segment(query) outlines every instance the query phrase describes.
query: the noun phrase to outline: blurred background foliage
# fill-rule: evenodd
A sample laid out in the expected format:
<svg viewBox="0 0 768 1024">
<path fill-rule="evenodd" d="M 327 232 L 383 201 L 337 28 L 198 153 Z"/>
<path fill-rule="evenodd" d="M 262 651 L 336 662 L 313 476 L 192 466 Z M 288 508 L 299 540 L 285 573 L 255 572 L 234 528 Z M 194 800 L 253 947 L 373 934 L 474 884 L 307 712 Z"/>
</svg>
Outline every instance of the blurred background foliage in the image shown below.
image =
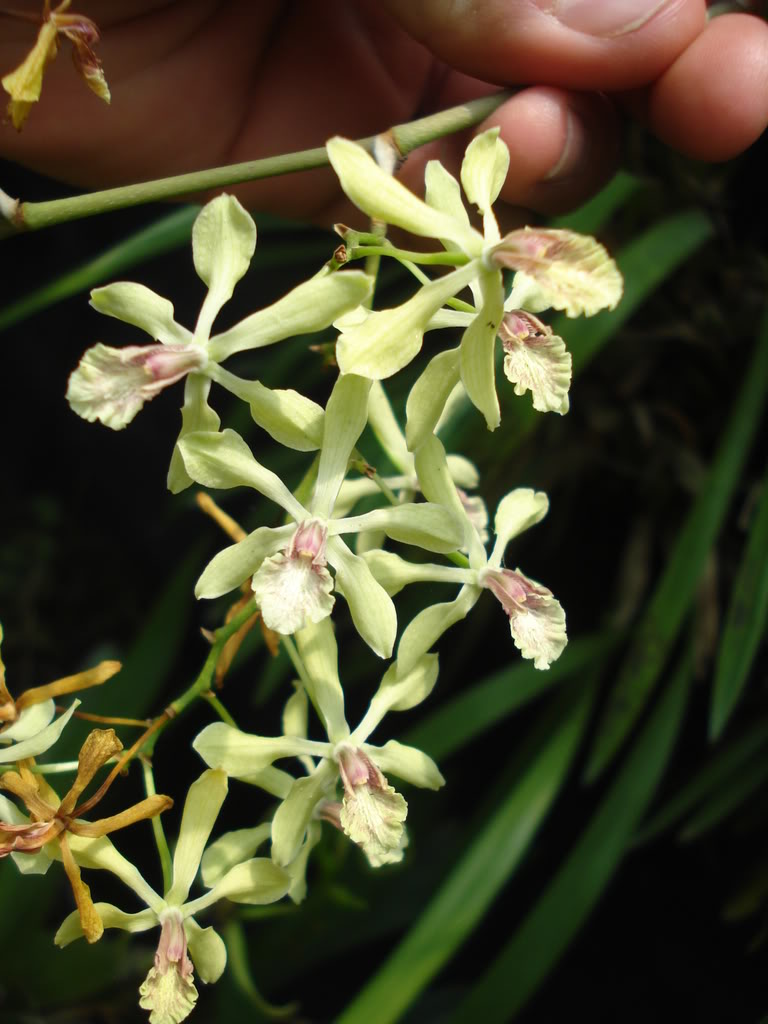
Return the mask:
<svg viewBox="0 0 768 1024">
<path fill-rule="evenodd" d="M 563 658 L 546 674 L 520 662 L 497 604 L 481 601 L 469 619 L 442 639 L 440 685 L 425 706 L 391 721 L 398 738 L 422 745 L 440 763 L 449 784 L 437 795 L 408 791 L 410 847 L 402 865 L 373 872 L 346 838 L 328 828 L 313 859 L 307 903 L 263 908 L 218 907 L 216 921 L 229 947 L 229 969 L 218 986 L 202 990 L 195 1019 L 387 1022 L 550 1021 L 576 1006 L 593 1021 L 757 1021 L 768 1009 L 764 985 L 768 928 L 768 702 L 764 638 L 768 600 L 768 487 L 764 486 L 768 342 L 764 140 L 726 167 L 704 167 L 681 160 L 637 133 L 627 140 L 627 167 L 596 199 L 561 223 L 602 238 L 626 275 L 626 297 L 615 312 L 554 325 L 574 353 L 575 379 L 569 416 L 540 416 L 504 387 L 502 426 L 491 438 L 473 409 L 456 419 L 446 445 L 478 463 L 489 510 L 514 485 L 541 487 L 550 495 L 551 513 L 508 557 L 553 590 L 568 612 L 570 643 Z M 0 604 L 8 682 L 13 693 L 113 656 L 125 662 L 121 674 L 83 702 L 87 712 L 142 716 L 158 712 L 195 677 L 207 650 L 199 630 L 220 624 L 228 602 L 195 603 L 193 581 L 224 539 L 196 507 L 193 489 L 175 498 L 165 491 L 165 473 L 178 424 L 178 405 L 169 393 L 145 408 L 128 430 L 116 434 L 76 418 L 63 399 L 68 374 L 93 342 L 131 343 L 137 332 L 88 308 L 87 289 L 121 277 L 142 282 L 173 301 L 179 322 L 192 325 L 204 291 L 192 268 L 189 235 L 195 207 L 128 210 L 3 241 L 0 403 L 3 420 Z M 94 947 L 53 948 L 53 932 L 70 908 L 71 893 L 57 864 L 46 877 L 23 877 L 9 859 L 0 865 L 0 1019 L 6 1024 L 138 1021 L 136 989 L 152 958 L 153 937 L 109 933 Z M 224 326 L 281 295 L 332 255 L 334 235 L 257 214 L 258 255 L 221 317 Z M 276 733 L 292 669 L 283 654 L 273 659 L 253 631 L 225 681 L 222 699 L 244 729 Z M 293 341 L 238 357 L 237 371 L 326 400 L 335 374 L 309 345 L 329 337 Z M 204 704 L 170 727 L 154 754 L 157 786 L 177 799 L 165 827 L 174 836 L 187 786 L 202 767 L 188 744 L 212 713 Z M 353 720 L 371 694 L 378 666 L 340 616 L 341 669 Z M 272 466 L 295 486 L 307 465 L 303 457 L 270 446 L 219 389 L 214 404 Z M 218 829 L 256 824 L 271 811 L 265 794 L 234 781 Z M 4 190 L 31 200 L 66 194 L 62 187 L 5 164 L 0 169 Z M 149 824 L 117 836 L 117 845 L 160 886 Z M 223 506 L 247 528 L 277 520 L 256 495 L 226 492 Z M 411 284 L 406 275 L 385 265 L 377 299 L 395 305 Z M 104 813 L 142 795 L 136 767 L 110 794 Z M 118 884 L 91 872 L 93 895 L 136 910 Z M 400 598 L 401 622 L 443 594 L 435 591 Z M 73 756 L 89 727 L 81 721 L 67 731 L 56 757 Z M 389 467 L 368 433 L 359 448 L 380 473 Z M 392 387 L 393 404 L 401 410 L 413 375 Z"/>
</svg>

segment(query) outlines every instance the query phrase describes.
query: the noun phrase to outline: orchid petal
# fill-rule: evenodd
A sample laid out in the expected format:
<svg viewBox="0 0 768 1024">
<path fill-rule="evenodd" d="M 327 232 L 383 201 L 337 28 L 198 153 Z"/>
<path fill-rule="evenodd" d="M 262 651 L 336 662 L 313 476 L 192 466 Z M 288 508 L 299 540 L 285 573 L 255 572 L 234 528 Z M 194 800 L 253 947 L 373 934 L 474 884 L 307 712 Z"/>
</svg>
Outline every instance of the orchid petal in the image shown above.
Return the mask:
<svg viewBox="0 0 768 1024">
<path fill-rule="evenodd" d="M 221 976 L 226 966 L 227 958 L 227 950 L 223 940 L 212 927 L 201 928 L 192 917 L 185 919 L 184 928 L 187 938 L 189 952 L 200 980 L 205 983 L 215 983 Z"/>
<path fill-rule="evenodd" d="M 54 745 L 72 716 L 76 708 L 81 702 L 76 699 L 67 711 L 56 720 L 32 736 L 19 742 L 6 747 L 0 746 L 0 763 L 7 763 L 38 756 Z"/>
<path fill-rule="evenodd" d="M 277 901 L 287 894 L 291 884 L 291 879 L 287 872 L 270 858 L 254 858 L 236 865 L 228 871 L 220 881 L 206 894 L 187 904 L 185 910 L 189 914 L 194 914 L 224 898 L 234 902 L 255 905 L 266 905 Z"/>
<path fill-rule="evenodd" d="M 327 619 L 315 624 L 307 626 L 295 634 L 295 640 L 309 678 L 310 695 L 317 710 L 321 717 L 330 742 L 337 743 L 347 738 L 349 730 L 344 713 L 344 695 L 338 672 L 338 649 L 332 623 Z"/>
<path fill-rule="evenodd" d="M 355 205 L 370 216 L 385 223 L 398 226 L 417 235 L 438 238 L 457 238 L 467 250 L 477 249 L 479 234 L 466 225 L 424 203 L 391 175 L 381 169 L 362 147 L 347 139 L 336 137 L 329 140 L 326 145 L 329 159 L 339 179 L 342 189 Z"/>
<path fill-rule="evenodd" d="M 531 322 L 531 317 L 523 311 L 507 313 L 501 326 L 500 333 L 505 354 L 504 361 L 504 374 L 515 386 L 515 394 L 522 395 L 530 389 L 534 409 L 543 412 L 553 411 L 563 415 L 569 411 L 569 399 L 568 395 L 572 374 L 572 358 L 562 338 L 553 334 L 549 328 L 537 321 Z M 519 334 L 510 324 L 515 324 L 521 328 Z"/>
<path fill-rule="evenodd" d="M 165 898 L 170 905 L 179 906 L 184 903 L 199 870 L 202 854 L 227 793 L 228 786 L 226 772 L 216 769 L 208 769 L 189 788 L 185 802 L 181 824 L 173 862 L 173 884 Z"/>
<path fill-rule="evenodd" d="M 234 196 L 222 193 L 205 205 L 194 222 L 192 233 L 193 260 L 198 275 L 208 287 L 208 292 L 199 316 L 195 334 L 207 340 L 213 323 L 222 306 L 231 298 L 235 286 L 247 271 L 256 246 L 256 227 L 254 221 Z"/>
<path fill-rule="evenodd" d="M 555 309 L 564 310 L 567 316 L 593 315 L 602 309 L 614 309 L 621 297 L 624 285 L 620 271 L 603 246 L 592 237 L 561 229 L 535 228 L 526 227 L 512 232 L 486 253 L 493 265 L 522 271 L 534 278 L 540 290 L 541 299 Z"/>
<path fill-rule="evenodd" d="M 116 282 L 93 290 L 90 295 L 90 305 L 99 312 L 139 328 L 147 333 L 152 338 L 164 344 L 188 345 L 193 339 L 192 333 L 175 321 L 173 303 L 141 284 L 132 282 Z"/>
<path fill-rule="evenodd" d="M 407 544 L 411 544 L 433 552 L 447 553 L 455 550 L 462 545 L 464 534 L 464 519 L 459 517 L 449 508 L 432 502 L 424 503 L 408 503 L 376 509 L 358 516 L 329 521 L 329 535 L 372 530 L 381 530 L 392 539 Z"/>
<path fill-rule="evenodd" d="M 376 581 L 362 557 L 354 555 L 339 537 L 328 538 L 329 559 L 336 570 L 336 586 L 343 594 L 349 606 L 354 624 L 361 636 L 377 655 L 384 658 L 390 657 L 393 649 L 397 630 L 397 621 L 394 605 L 385 591 Z"/>
<path fill-rule="evenodd" d="M 320 744 L 294 737 L 263 737 L 245 733 L 222 722 L 214 722 L 204 728 L 194 740 L 192 746 L 209 766 L 222 769 L 229 777 L 246 778 L 265 768 L 277 759 L 306 754 L 317 755 L 318 749 L 324 753 L 328 744 Z"/>
<path fill-rule="evenodd" d="M 53 719 L 55 712 L 55 704 L 51 698 L 40 703 L 31 705 L 22 709 L 17 720 L 0 732 L 0 753 L 5 744 L 11 741 L 17 742 L 28 739 L 40 733 Z"/>
<path fill-rule="evenodd" d="M 336 351 L 338 364 L 342 374 L 353 373 L 375 380 L 386 379 L 410 363 L 422 347 L 423 335 L 431 318 L 444 303 L 463 289 L 479 272 L 478 263 L 473 261 L 422 286 L 413 297 L 398 307 L 372 313 L 362 324 L 344 331 L 338 338 Z"/>
<path fill-rule="evenodd" d="M 146 931 L 158 925 L 158 916 L 151 910 L 147 909 L 134 913 L 127 913 L 112 905 L 101 902 L 94 905 L 101 919 L 105 928 L 117 928 L 133 933 Z M 75 910 L 65 918 L 54 936 L 54 941 L 57 946 L 62 948 L 84 935 L 79 915 L 79 911 Z"/>
<path fill-rule="evenodd" d="M 435 502 L 450 509 L 459 522 L 463 524 L 463 535 L 461 545 L 456 545 L 469 552 L 470 563 L 473 568 L 482 567 L 486 562 L 485 550 L 475 529 L 470 520 L 449 472 L 445 451 L 441 441 L 434 435 L 429 435 L 424 444 L 417 450 L 415 458 L 416 471 L 424 494 L 430 502 Z"/>
<path fill-rule="evenodd" d="M 567 643 L 565 614 L 560 604 L 547 588 L 524 575 L 519 571 L 490 569 L 481 578 L 482 584 L 496 596 L 509 617 L 511 634 L 516 645 L 524 658 L 533 659 L 535 668 L 545 670 L 561 655 Z"/>
<path fill-rule="evenodd" d="M 495 430 L 500 422 L 500 412 L 495 383 L 495 352 L 497 332 L 503 316 L 503 286 L 501 274 L 486 274 L 480 279 L 483 296 L 483 304 L 476 317 L 464 332 L 460 347 L 460 366 L 461 378 L 470 400 L 484 416 L 489 430 Z"/>
<path fill-rule="evenodd" d="M 475 585 L 465 584 L 456 599 L 450 602 L 432 605 L 422 611 L 409 623 L 400 640 L 397 653 L 398 673 L 404 675 L 410 672 L 418 661 L 452 625 L 466 617 L 482 593 L 482 589 Z"/>
<path fill-rule="evenodd" d="M 460 379 L 460 348 L 442 351 L 432 358 L 413 386 L 406 402 L 406 438 L 409 451 L 414 452 L 425 442 L 435 429 L 449 396 Z"/>
<path fill-rule="evenodd" d="M 438 160 L 432 160 L 427 163 L 425 170 L 425 200 L 428 205 L 448 216 L 461 227 L 461 231 L 446 237 L 441 237 L 441 241 L 445 248 L 461 247 L 461 241 L 466 231 L 471 230 L 469 216 L 462 201 L 459 183 Z"/>
<path fill-rule="evenodd" d="M 335 501 L 347 471 L 351 453 L 367 422 L 368 400 L 371 382 L 363 377 L 347 374 L 337 379 L 326 406 L 322 444 L 316 485 L 310 508 L 312 514 L 326 519 L 330 516 Z"/>
<path fill-rule="evenodd" d="M 330 616 L 335 602 L 332 592 L 334 581 L 324 564 L 315 564 L 311 559 L 301 555 L 293 556 L 288 552 L 281 551 L 265 559 L 253 577 L 252 587 L 263 621 L 267 628 L 283 635 L 295 634 L 311 623 L 318 623 Z"/>
<path fill-rule="evenodd" d="M 288 544 L 295 531 L 295 524 L 290 524 L 279 528 L 260 527 L 241 541 L 229 546 L 218 553 L 205 568 L 196 585 L 195 592 L 196 597 L 212 599 L 229 592 L 239 586 L 255 573 L 264 560 Z"/>
<path fill-rule="evenodd" d="M 435 582 L 464 584 L 470 577 L 474 578 L 474 572 L 463 568 L 425 563 L 410 563 L 394 553 L 383 550 L 372 550 L 364 553 L 364 557 L 375 578 L 384 588 L 390 596 L 394 596 L 407 585 L 417 582 Z"/>
<path fill-rule="evenodd" d="M 530 488 L 517 488 L 505 496 L 498 505 L 494 523 L 496 539 L 488 565 L 500 566 L 507 546 L 512 539 L 542 520 L 547 513 L 549 506 L 547 495 L 543 492 L 537 492 Z"/>
<path fill-rule="evenodd" d="M 496 201 L 506 179 L 510 158 L 509 151 L 506 145 L 499 137 L 500 128 L 494 127 L 475 137 L 467 147 L 461 168 L 461 179 L 464 190 L 470 202 L 477 206 L 483 215 L 485 238 L 487 242 L 495 242 L 499 239 L 498 227 L 492 212 L 492 204 Z"/>
<path fill-rule="evenodd" d="M 437 790 L 445 784 L 445 780 L 433 760 L 424 752 L 414 747 L 405 745 L 395 740 L 391 740 L 381 747 L 364 744 L 363 749 L 385 774 L 392 774 L 417 787 Z"/>
<path fill-rule="evenodd" d="M 173 451 L 167 479 L 168 489 L 176 495 L 191 485 L 193 480 L 186 470 L 179 446 L 180 442 L 188 435 L 195 432 L 204 432 L 215 433 L 220 427 L 220 418 L 208 403 L 211 381 L 199 374 L 189 374 L 185 380 L 184 401 L 181 411 L 182 417 L 182 426 Z"/>
<path fill-rule="evenodd" d="M 320 763 L 312 775 L 298 779 L 294 783 L 289 794 L 282 802 L 275 813 L 272 823 L 272 858 L 278 865 L 287 866 L 293 861 L 300 849 L 314 811 L 327 789 L 338 776 L 337 766 L 331 761 L 325 760 Z"/>
<path fill-rule="evenodd" d="M 348 270 L 332 273 L 326 270 L 299 285 L 274 304 L 256 312 L 225 332 L 211 339 L 208 349 L 210 358 L 220 363 L 236 352 L 263 347 L 284 339 L 323 330 L 343 314 L 368 300 L 373 286 L 372 278 L 361 271 Z"/>
<path fill-rule="evenodd" d="M 69 834 L 68 841 L 76 862 L 84 867 L 109 871 L 135 892 L 143 902 L 155 912 L 159 912 L 164 905 L 164 901 L 145 880 L 137 868 L 119 852 L 108 837 L 104 836 L 95 839 Z M 54 851 L 55 858 L 60 859 L 56 844 L 49 844 Z"/>
<path fill-rule="evenodd" d="M 224 489 L 245 485 L 252 487 L 280 506 L 298 521 L 308 517 L 306 511 L 296 500 L 278 476 L 257 462 L 247 444 L 234 430 L 226 429 L 220 433 L 198 432 L 187 435 L 178 445 L 186 468 L 195 481 L 208 487 Z"/>
<path fill-rule="evenodd" d="M 417 706 L 429 696 L 437 680 L 439 666 L 437 654 L 426 654 L 421 657 L 409 672 L 398 676 L 397 663 L 393 663 L 386 671 L 363 719 L 350 737 L 350 743 L 363 743 L 389 711 L 405 711 Z"/>
<path fill-rule="evenodd" d="M 215 885 L 234 866 L 253 857 L 258 847 L 270 839 L 271 831 L 271 824 L 267 822 L 259 826 L 231 831 L 224 834 L 206 849 L 201 862 L 201 876 L 204 885 L 209 888 Z"/>
</svg>

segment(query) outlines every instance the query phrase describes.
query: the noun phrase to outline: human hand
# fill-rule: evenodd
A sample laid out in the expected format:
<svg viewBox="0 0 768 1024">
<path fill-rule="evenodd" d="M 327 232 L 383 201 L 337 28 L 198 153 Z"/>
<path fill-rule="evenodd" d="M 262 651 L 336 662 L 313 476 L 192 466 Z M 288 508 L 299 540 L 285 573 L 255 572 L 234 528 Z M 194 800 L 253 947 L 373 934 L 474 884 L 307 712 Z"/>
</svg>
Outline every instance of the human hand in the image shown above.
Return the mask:
<svg viewBox="0 0 768 1024">
<path fill-rule="evenodd" d="M 510 170 L 501 199 L 545 214 L 571 208 L 598 188 L 611 175 L 617 159 L 620 117 L 629 110 L 665 142 L 704 161 L 728 159 L 751 144 L 768 124 L 768 25 L 746 14 L 726 15 L 707 23 L 705 0 L 452 0 L 328 0 L 324 3 L 233 0 L 191 0 L 170 4 L 155 0 L 95 0 L 75 6 L 96 21 L 104 36 L 98 48 L 112 92 L 112 107 L 105 107 L 82 86 L 63 53 L 46 72 L 42 98 L 20 136 L 6 125 L 0 133 L 0 154 L 55 177 L 88 187 L 103 187 L 316 146 L 334 133 L 357 137 L 509 85 L 537 83 L 510 98 L 477 131 L 497 123 L 511 152 Z M 335 177 L 324 170 L 248 184 L 235 190 L 250 207 L 328 222 L 346 213 Z M 452 135 L 412 154 L 401 173 L 406 182 L 419 189 L 425 160 L 435 156 L 456 168 L 467 138 Z M 34 41 L 28 23 L 7 20 L 0 48 L 0 68 L 11 70 Z M 22 8 L 39 13 L 39 0 L 25 0 Z"/>
</svg>

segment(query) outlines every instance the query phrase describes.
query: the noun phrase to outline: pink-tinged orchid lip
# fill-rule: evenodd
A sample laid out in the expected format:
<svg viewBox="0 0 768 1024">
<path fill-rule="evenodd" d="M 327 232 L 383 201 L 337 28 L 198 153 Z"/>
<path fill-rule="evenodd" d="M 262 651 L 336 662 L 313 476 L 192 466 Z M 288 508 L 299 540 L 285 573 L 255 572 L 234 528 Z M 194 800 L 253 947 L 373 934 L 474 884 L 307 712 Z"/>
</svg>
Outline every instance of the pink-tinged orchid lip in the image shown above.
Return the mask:
<svg viewBox="0 0 768 1024">
<path fill-rule="evenodd" d="M 139 989 L 140 995 L 139 1004 L 141 1008 L 153 1011 L 150 1020 L 181 1022 L 191 1013 L 199 996 L 193 980 L 193 965 L 187 954 L 187 942 L 182 915 L 177 908 L 169 908 L 160 915 L 162 928 L 153 966 Z"/>
<path fill-rule="evenodd" d="M 480 585 L 490 590 L 500 602 L 509 618 L 511 635 L 523 657 L 534 661 L 534 668 L 547 669 L 561 654 L 567 643 L 565 615 L 561 605 L 547 588 L 535 582 L 517 570 L 487 568 L 479 574 L 478 581 Z"/>
<path fill-rule="evenodd" d="M 404 845 L 404 822 L 407 815 L 407 802 L 389 783 L 378 767 L 363 750 L 344 743 L 337 751 L 336 756 L 344 789 L 344 795 L 339 815 L 340 828 L 364 851 L 373 867 L 402 860 Z"/>
<path fill-rule="evenodd" d="M 299 524 L 288 547 L 283 551 L 265 559 L 253 577 L 252 586 L 265 625 L 278 633 L 289 635 L 304 627 L 308 622 L 316 623 L 330 615 L 335 602 L 331 594 L 335 582 L 326 567 L 327 526 L 319 520 L 307 520 Z"/>
<path fill-rule="evenodd" d="M 97 420 L 114 429 L 122 429 L 131 421 L 146 402 L 151 400 L 165 388 L 177 382 L 190 373 L 203 369 L 207 360 L 206 352 L 200 347 L 177 344 L 159 344 L 118 348 L 98 344 L 88 350 L 69 379 L 66 397 L 74 412 L 90 422 Z"/>
</svg>

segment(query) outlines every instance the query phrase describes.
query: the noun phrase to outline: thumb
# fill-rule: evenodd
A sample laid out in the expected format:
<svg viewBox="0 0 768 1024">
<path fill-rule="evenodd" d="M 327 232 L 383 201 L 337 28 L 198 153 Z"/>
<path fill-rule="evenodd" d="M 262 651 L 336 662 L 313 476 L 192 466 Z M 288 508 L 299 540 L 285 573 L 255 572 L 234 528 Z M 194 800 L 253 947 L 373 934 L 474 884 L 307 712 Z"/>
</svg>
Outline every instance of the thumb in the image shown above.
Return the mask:
<svg viewBox="0 0 768 1024">
<path fill-rule="evenodd" d="M 706 0 L 481 0 L 454 0 L 449 4 L 442 0 L 386 0 L 386 7 L 406 31 L 453 68 L 486 81 L 505 85 L 532 82 L 580 90 L 612 91 L 639 87 L 654 81 L 703 30 L 706 22 Z"/>
</svg>

